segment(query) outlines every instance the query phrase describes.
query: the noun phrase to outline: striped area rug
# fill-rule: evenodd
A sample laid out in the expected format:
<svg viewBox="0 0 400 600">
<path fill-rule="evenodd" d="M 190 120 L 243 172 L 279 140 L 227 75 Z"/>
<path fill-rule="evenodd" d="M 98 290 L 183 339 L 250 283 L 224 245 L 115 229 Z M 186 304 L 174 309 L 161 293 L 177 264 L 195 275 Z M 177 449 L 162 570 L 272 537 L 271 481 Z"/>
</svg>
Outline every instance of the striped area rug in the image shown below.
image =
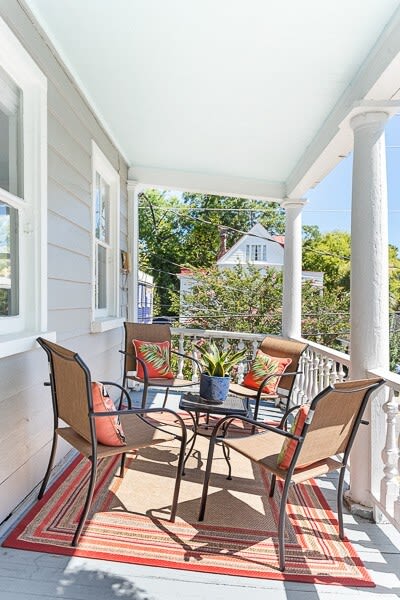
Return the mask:
<svg viewBox="0 0 400 600">
<path fill-rule="evenodd" d="M 226 466 L 220 447 L 216 450 L 205 522 L 197 521 L 208 440 L 199 437 L 194 454 L 189 459 L 182 485 L 176 523 L 168 521 L 177 459 L 177 448 L 167 444 L 129 455 L 125 477 L 121 479 L 114 474 L 118 472 L 117 458 L 105 459 L 99 465 L 98 484 L 90 514 L 78 547 L 70 546 L 83 502 L 89 475 L 88 462 L 77 458 L 5 540 L 4 546 L 35 551 L 210 573 L 301 582 L 373 587 L 374 584 L 350 542 L 339 540 L 336 520 L 317 485 L 313 482 L 296 486 L 290 493 L 286 534 L 286 572 L 278 571 L 277 550 L 277 527 L 281 488 L 278 483 L 274 499 L 268 498 L 269 478 L 237 453 L 232 453 L 233 481 L 226 480 Z"/>
</svg>

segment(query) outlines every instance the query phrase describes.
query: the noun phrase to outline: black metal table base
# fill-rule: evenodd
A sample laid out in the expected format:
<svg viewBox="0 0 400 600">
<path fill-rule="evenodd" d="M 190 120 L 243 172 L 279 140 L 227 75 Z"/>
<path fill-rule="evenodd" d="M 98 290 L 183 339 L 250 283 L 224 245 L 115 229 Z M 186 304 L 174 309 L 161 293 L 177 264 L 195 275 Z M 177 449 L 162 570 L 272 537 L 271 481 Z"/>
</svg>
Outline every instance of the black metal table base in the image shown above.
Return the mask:
<svg viewBox="0 0 400 600">
<path fill-rule="evenodd" d="M 186 454 L 183 467 L 183 475 L 185 475 L 185 468 L 188 458 L 193 452 L 198 434 L 209 438 L 207 434 L 201 432 L 201 428 L 205 428 L 208 432 L 212 433 L 213 426 L 208 424 L 210 415 L 230 416 L 248 416 L 250 411 L 248 400 L 245 398 L 229 395 L 223 403 L 213 403 L 202 399 L 198 394 L 192 393 L 187 393 L 182 398 L 179 405 L 180 409 L 188 412 L 193 420 L 193 435 L 189 442 L 190 446 Z M 232 474 L 229 451 L 223 444 L 223 454 L 228 466 L 228 474 L 227 479 L 232 479 Z M 200 419 L 201 415 L 206 415 L 207 419 L 205 424 L 200 424 Z"/>
</svg>

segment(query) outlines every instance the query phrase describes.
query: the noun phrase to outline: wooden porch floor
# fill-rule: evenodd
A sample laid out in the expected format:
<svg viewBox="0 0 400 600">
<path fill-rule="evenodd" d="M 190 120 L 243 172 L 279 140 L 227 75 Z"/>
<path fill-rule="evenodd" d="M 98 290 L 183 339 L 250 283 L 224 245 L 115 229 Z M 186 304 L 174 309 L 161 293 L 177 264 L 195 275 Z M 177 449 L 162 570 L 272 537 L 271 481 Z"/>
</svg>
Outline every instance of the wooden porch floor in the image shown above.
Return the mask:
<svg viewBox="0 0 400 600">
<path fill-rule="evenodd" d="M 388 524 L 374 524 L 346 513 L 345 518 L 346 532 L 377 585 L 373 588 L 362 588 L 307 584 L 262 580 L 142 566 L 75 557 L 70 557 L 0 548 L 0 600 L 56 599 L 61 598 L 67 600 L 111 600 L 115 599 L 144 600 L 199 600 L 205 598 L 216 600 L 242 600 L 245 594 L 251 594 L 251 600 L 264 600 L 272 596 L 274 600 L 332 600 L 337 597 L 343 600 L 379 598 L 393 600 L 400 597 L 400 533 Z M 336 475 L 319 479 L 320 486 L 332 508 L 336 512 L 335 488 Z M 163 393 L 151 396 L 153 406 L 162 401 Z M 177 405 L 179 396 L 172 393 L 168 406 Z M 7 527 L 0 528 L 0 540 L 5 536 Z"/>
</svg>

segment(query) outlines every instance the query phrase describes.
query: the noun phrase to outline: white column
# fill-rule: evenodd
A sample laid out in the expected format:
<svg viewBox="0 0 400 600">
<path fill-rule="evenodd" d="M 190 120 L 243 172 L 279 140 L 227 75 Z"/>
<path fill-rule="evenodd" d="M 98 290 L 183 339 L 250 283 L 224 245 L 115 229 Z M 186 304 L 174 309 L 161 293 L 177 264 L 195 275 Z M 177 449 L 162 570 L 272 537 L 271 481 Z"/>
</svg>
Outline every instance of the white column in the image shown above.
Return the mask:
<svg viewBox="0 0 400 600">
<path fill-rule="evenodd" d="M 307 201 L 303 199 L 286 199 L 280 204 L 286 211 L 285 237 L 283 279 L 283 301 L 282 324 L 282 335 L 291 338 L 299 338 L 301 335 L 301 295 L 302 273 L 302 210 Z"/>
<path fill-rule="evenodd" d="M 350 337 L 351 369 L 350 375 L 353 379 L 366 377 L 366 370 L 380 368 L 389 369 L 389 313 L 388 256 L 387 189 L 384 129 L 388 116 L 385 112 L 367 112 L 353 117 L 350 123 L 354 133 L 354 142 L 351 231 L 351 333 Z M 368 407 L 366 419 L 370 421 L 370 427 L 361 426 L 351 455 L 350 484 L 350 497 L 352 501 L 368 506 L 372 505 L 370 493 L 373 488 L 373 473 L 382 467 L 373 463 L 381 461 L 380 457 L 385 441 L 380 422 L 384 415 L 379 407 L 383 402 L 377 402 L 372 410 Z M 373 444 L 374 452 L 370 452 Z"/>
<path fill-rule="evenodd" d="M 139 185 L 137 181 L 132 180 L 128 180 L 127 184 L 128 196 L 128 251 L 131 263 L 131 267 L 128 279 L 128 317 L 129 321 L 136 322 L 138 317 L 138 248 L 139 237 L 138 214 L 138 203 Z"/>
</svg>

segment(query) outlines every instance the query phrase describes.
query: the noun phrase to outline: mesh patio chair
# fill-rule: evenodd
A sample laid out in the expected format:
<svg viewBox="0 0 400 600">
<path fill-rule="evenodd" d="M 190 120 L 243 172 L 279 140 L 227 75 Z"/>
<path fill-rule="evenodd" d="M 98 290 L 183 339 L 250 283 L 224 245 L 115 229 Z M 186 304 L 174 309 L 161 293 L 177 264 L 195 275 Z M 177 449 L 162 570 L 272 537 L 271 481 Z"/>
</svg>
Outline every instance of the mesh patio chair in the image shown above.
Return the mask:
<svg viewBox="0 0 400 600">
<path fill-rule="evenodd" d="M 232 382 L 230 385 L 230 391 L 235 395 L 245 397 L 255 401 L 253 416 L 257 420 L 261 401 L 273 401 L 277 403 L 284 402 L 286 412 L 289 408 L 290 400 L 296 377 L 299 372 L 299 363 L 302 355 L 308 346 L 306 343 L 290 340 L 281 337 L 267 336 L 262 340 L 258 349 L 265 354 L 280 359 L 288 358 L 292 360 L 286 371 L 282 374 L 267 373 L 256 390 L 245 385 Z M 275 392 L 266 394 L 263 390 L 270 380 L 278 376 L 278 384 Z"/>
<path fill-rule="evenodd" d="M 58 437 L 59 435 L 91 462 L 91 475 L 83 510 L 73 538 L 72 545 L 77 546 L 85 522 L 89 512 L 95 486 L 98 460 L 110 456 L 121 455 L 120 477 L 124 475 L 126 453 L 131 451 L 156 445 L 176 439 L 180 440 L 180 448 L 171 511 L 171 522 L 175 519 L 183 466 L 184 455 L 186 443 L 186 428 L 180 416 L 168 409 L 132 409 L 129 395 L 123 387 L 113 382 L 100 382 L 104 385 L 116 387 L 121 398 L 118 409 L 94 411 L 92 382 L 89 369 L 77 353 L 39 337 L 37 340 L 48 356 L 54 419 L 53 441 L 47 470 L 37 498 L 42 498 L 46 489 L 54 461 Z M 107 445 L 98 441 L 101 426 L 106 422 L 109 427 L 110 419 L 118 417 L 125 440 L 124 445 Z M 175 435 L 156 425 L 155 419 L 151 422 L 145 419 L 145 415 L 156 416 L 162 412 L 174 414 L 178 433 Z M 128 405 L 127 409 L 121 409 L 122 401 L 125 397 Z"/>
<path fill-rule="evenodd" d="M 257 433 L 243 437 L 229 437 L 229 428 L 233 421 L 232 417 L 225 417 L 219 420 L 214 427 L 210 443 L 199 516 L 200 521 L 204 520 L 214 450 L 217 442 L 223 444 L 225 456 L 230 449 L 237 451 L 271 475 L 271 480 L 269 496 L 273 497 L 277 478 L 284 482 L 279 512 L 278 538 L 279 546 L 279 567 L 282 572 L 285 568 L 285 548 L 284 541 L 286 510 L 286 504 L 290 485 L 300 483 L 336 470 L 340 471 L 337 493 L 339 532 L 340 539 L 344 540 L 343 511 L 343 489 L 345 472 L 351 448 L 360 424 L 367 424 L 362 417 L 371 393 L 384 383 L 383 379 L 376 378 L 339 383 L 328 387 L 316 396 L 310 405 L 300 407 L 291 431 L 282 428 L 278 428 L 243 417 L 234 418 L 257 426 Z"/>
<path fill-rule="evenodd" d="M 122 385 L 125 387 L 129 379 L 143 384 L 142 409 L 146 406 L 148 387 L 165 388 L 165 393 L 163 407 L 166 405 L 170 388 L 180 388 L 189 386 L 198 385 L 197 381 L 188 380 L 175 377 L 169 379 L 165 378 L 153 378 L 148 376 L 148 372 L 146 364 L 142 359 L 136 356 L 135 349 L 132 340 L 140 340 L 153 343 L 168 342 L 169 346 L 170 359 L 172 354 L 182 357 L 189 360 L 201 371 L 200 363 L 193 357 L 179 352 L 171 348 L 171 330 L 169 324 L 148 324 L 129 322 L 124 322 L 125 336 L 125 346 L 123 351 L 121 351 L 124 355 L 124 368 Z M 139 362 L 143 369 L 143 377 L 137 376 L 137 368 Z"/>
</svg>

